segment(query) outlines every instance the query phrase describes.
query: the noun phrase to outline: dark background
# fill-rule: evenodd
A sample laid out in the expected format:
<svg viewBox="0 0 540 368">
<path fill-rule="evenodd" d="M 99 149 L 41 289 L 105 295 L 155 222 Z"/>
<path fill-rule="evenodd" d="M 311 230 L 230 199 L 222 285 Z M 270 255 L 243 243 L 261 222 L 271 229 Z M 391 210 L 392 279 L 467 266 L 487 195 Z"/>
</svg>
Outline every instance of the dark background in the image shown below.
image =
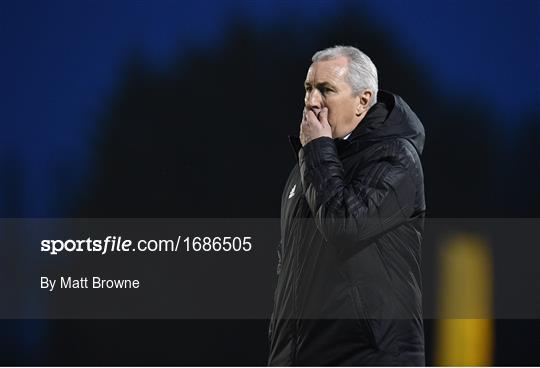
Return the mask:
<svg viewBox="0 0 540 368">
<path fill-rule="evenodd" d="M 286 137 L 297 132 L 303 101 L 303 80 L 313 52 L 335 44 L 352 44 L 367 53 L 378 67 L 380 88 L 396 92 L 408 102 L 426 126 L 426 143 L 423 157 L 428 217 L 540 217 L 540 108 L 540 1 L 530 1 L 370 2 L 300 1 L 296 2 L 66 1 L 4 1 L 0 2 L 2 97 L 0 148 L 0 214 L 4 217 L 278 217 L 281 189 L 295 159 Z M 267 321 L 3 321 L 0 330 L 0 364 L 94 364 L 261 365 L 267 361 Z M 540 344 L 540 323 L 535 320 L 497 320 L 495 365 L 540 364 L 535 348 Z M 432 361 L 432 321 L 426 321 L 428 364 Z"/>
</svg>

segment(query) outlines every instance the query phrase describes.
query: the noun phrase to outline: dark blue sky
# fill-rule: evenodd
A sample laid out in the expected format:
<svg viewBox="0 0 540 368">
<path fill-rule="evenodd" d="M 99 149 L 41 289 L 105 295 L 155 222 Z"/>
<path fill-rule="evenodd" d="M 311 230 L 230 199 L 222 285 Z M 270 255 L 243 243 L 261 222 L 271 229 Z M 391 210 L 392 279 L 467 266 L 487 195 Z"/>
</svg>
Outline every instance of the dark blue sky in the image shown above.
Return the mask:
<svg viewBox="0 0 540 368">
<path fill-rule="evenodd" d="M 25 214 L 33 216 L 45 216 L 54 212 L 55 196 L 48 195 L 59 171 L 74 179 L 84 173 L 89 138 L 96 128 L 96 119 L 117 82 L 121 65 L 129 53 L 136 49 L 158 67 L 166 67 L 173 57 L 187 47 L 210 47 L 217 42 L 233 18 L 243 17 L 257 27 L 271 29 L 283 16 L 294 16 L 307 31 L 323 17 L 335 16 L 344 4 L 336 1 L 164 1 L 16 1 L 0 0 L 0 35 L 3 48 L 1 64 L 2 84 L 2 131 L 0 141 L 3 160 L 17 160 L 21 166 Z M 370 13 L 378 27 L 390 30 L 400 47 L 449 95 L 479 96 L 493 115 L 510 129 L 514 129 L 524 113 L 537 108 L 540 98 L 540 0 L 520 1 L 413 1 L 394 0 L 388 1 L 354 2 L 357 11 Z"/>
</svg>

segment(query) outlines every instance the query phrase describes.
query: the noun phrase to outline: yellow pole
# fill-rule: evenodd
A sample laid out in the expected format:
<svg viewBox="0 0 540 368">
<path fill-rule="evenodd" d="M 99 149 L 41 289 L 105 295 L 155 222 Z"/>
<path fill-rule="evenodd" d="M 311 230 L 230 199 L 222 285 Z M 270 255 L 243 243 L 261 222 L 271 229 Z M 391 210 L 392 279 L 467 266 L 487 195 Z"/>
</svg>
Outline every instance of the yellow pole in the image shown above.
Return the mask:
<svg viewBox="0 0 540 368">
<path fill-rule="evenodd" d="M 438 287 L 438 300 L 439 314 L 436 327 L 435 364 L 439 366 L 493 366 L 494 328 L 492 318 L 492 259 L 489 247 L 482 238 L 467 234 L 460 234 L 449 239 L 440 250 L 439 257 L 439 262 L 440 269 Z"/>
</svg>

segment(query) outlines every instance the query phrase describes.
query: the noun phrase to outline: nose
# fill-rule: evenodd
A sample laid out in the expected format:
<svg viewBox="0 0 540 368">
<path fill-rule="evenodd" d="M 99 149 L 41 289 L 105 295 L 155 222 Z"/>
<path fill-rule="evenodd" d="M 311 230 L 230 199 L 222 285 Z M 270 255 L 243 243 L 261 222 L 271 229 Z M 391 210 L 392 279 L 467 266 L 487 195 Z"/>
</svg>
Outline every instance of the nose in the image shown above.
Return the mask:
<svg viewBox="0 0 540 368">
<path fill-rule="evenodd" d="M 306 108 L 310 109 L 316 113 L 314 114 L 318 114 L 318 113 L 322 108 L 322 97 L 319 91 L 315 88 L 310 91 L 306 93 L 305 100 L 305 104 Z"/>
</svg>

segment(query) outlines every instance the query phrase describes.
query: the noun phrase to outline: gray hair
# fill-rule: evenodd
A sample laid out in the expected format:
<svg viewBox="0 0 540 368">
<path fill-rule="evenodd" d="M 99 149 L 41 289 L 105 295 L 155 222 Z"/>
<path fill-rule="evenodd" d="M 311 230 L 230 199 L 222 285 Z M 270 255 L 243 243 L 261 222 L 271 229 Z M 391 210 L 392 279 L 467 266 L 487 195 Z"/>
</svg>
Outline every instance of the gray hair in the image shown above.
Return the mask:
<svg viewBox="0 0 540 368">
<path fill-rule="evenodd" d="M 343 56 L 347 58 L 348 60 L 347 80 L 352 89 L 354 94 L 357 95 L 366 90 L 372 91 L 372 96 L 370 104 L 370 107 L 376 103 L 378 88 L 378 79 L 377 70 L 374 64 L 369 57 L 357 48 L 350 46 L 335 46 L 316 52 L 312 58 L 312 62 L 325 61 L 337 58 Z"/>
</svg>

